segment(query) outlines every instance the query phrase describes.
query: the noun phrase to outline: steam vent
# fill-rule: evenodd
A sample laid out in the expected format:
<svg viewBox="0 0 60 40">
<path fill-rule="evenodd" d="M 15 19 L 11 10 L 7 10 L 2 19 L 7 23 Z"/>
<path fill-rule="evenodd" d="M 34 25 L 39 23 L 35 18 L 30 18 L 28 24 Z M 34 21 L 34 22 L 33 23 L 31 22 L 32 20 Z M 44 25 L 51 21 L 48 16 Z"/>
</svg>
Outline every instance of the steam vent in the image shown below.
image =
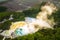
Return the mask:
<svg viewBox="0 0 60 40">
<path fill-rule="evenodd" d="M 59 32 L 60 34 L 59 30 L 60 32 L 60 26 L 59 28 L 60 22 L 59 24 L 60 20 L 60 8 L 59 10 L 60 5 L 58 3 L 58 6 L 56 0 L 55 1 L 53 0 L 48 1 L 50 0 L 0 0 L 0 39 L 3 40 L 55 40 L 56 38 L 56 40 L 60 38 L 59 34 L 60 36 Z"/>
</svg>

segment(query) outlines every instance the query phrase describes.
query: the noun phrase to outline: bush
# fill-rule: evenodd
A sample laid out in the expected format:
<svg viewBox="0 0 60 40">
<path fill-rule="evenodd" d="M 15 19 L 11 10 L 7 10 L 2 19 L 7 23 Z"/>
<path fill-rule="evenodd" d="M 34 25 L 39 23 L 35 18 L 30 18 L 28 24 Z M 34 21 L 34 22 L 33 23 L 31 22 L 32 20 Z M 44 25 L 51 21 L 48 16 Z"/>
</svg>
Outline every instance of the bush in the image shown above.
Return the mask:
<svg viewBox="0 0 60 40">
<path fill-rule="evenodd" d="M 3 12 L 7 10 L 7 7 L 3 6 L 0 6 L 0 12 Z"/>
</svg>

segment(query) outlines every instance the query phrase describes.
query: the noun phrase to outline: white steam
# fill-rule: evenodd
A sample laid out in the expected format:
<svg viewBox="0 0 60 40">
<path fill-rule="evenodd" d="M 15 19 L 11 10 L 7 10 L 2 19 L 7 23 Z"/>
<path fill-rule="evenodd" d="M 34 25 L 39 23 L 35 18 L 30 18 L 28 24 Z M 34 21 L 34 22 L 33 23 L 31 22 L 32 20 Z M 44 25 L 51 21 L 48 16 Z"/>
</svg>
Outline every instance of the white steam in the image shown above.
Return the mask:
<svg viewBox="0 0 60 40">
<path fill-rule="evenodd" d="M 41 12 L 38 13 L 36 17 L 37 18 L 25 17 L 25 21 L 21 21 L 13 23 L 12 24 L 10 27 L 10 29 L 2 32 L 1 35 L 5 36 L 6 38 L 11 37 L 9 38 L 14 38 L 18 36 L 21 36 L 34 33 L 38 31 L 40 29 L 45 29 L 49 28 L 53 29 L 53 27 L 55 23 L 53 17 L 52 19 L 48 19 L 48 15 L 51 16 L 49 15 L 53 15 L 51 14 L 57 10 L 55 6 L 53 4 L 47 3 L 47 4 L 41 7 Z M 13 34 L 13 35 L 12 36 L 12 34 Z"/>
</svg>

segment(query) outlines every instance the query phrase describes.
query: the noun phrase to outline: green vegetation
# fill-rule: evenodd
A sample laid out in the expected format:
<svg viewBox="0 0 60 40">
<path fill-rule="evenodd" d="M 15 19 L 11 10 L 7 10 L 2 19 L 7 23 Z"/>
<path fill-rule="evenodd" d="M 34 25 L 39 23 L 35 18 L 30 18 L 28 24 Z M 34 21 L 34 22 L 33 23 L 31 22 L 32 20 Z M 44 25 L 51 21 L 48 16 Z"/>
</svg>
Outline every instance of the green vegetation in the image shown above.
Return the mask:
<svg viewBox="0 0 60 40">
<path fill-rule="evenodd" d="M 5 39 L 8 40 L 60 40 L 60 9 L 52 15 L 54 17 L 56 24 L 54 27 L 54 30 L 50 29 L 44 29 L 40 30 L 37 32 L 33 34 L 26 35 L 21 37 L 18 37 L 14 39 Z M 42 5 L 36 7 L 26 10 L 25 10 L 22 12 L 0 12 L 0 21 L 4 20 L 2 19 L 6 19 L 9 21 L 3 22 L 5 23 L 0 23 L 0 29 L 4 29 L 3 30 L 9 29 L 9 27 L 11 24 L 11 22 L 20 21 L 24 20 L 24 17 L 28 17 L 27 16 L 31 17 L 35 17 L 38 12 L 40 11 L 40 6 Z M 8 20 L 8 19 L 10 16 L 10 15 L 14 15 L 13 16 L 14 19 L 12 20 Z M 0 40 L 2 40 L 2 38 L 4 37 L 0 36 Z"/>
<path fill-rule="evenodd" d="M 7 7 L 3 6 L 0 6 L 0 12 L 3 12 L 7 10 Z"/>
</svg>

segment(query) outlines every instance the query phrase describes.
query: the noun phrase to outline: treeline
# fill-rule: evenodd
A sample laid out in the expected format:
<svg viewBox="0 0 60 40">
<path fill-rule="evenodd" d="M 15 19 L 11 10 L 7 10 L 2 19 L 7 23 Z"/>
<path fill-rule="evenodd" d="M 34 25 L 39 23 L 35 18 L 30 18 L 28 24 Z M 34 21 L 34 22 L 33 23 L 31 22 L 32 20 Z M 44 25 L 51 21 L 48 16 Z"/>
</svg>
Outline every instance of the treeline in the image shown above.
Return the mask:
<svg viewBox="0 0 60 40">
<path fill-rule="evenodd" d="M 43 3 L 38 6 L 31 8 L 27 10 L 25 10 L 22 12 L 9 12 L 5 11 L 8 9 L 4 7 L 1 7 L 0 16 L 0 22 L 4 20 L 5 18 L 7 21 L 3 23 L 0 23 L 0 29 L 7 30 L 5 29 L 9 29 L 9 25 L 10 26 L 12 22 L 19 21 L 23 21 L 25 17 L 36 17 L 37 13 L 41 11 L 40 9 L 41 5 L 44 5 L 46 3 Z M 8 40 L 60 40 L 60 9 L 57 9 L 59 10 L 52 15 L 50 16 L 53 16 L 55 20 L 56 24 L 57 25 L 55 25 L 53 30 L 51 29 L 44 29 L 40 30 L 37 32 L 36 33 L 23 36 L 15 38 L 16 39 L 5 39 Z M 12 16 L 13 14 L 13 19 L 12 20 L 8 20 L 11 14 Z M 0 36 L 0 40 L 2 40 L 2 38 L 4 37 Z"/>
</svg>

